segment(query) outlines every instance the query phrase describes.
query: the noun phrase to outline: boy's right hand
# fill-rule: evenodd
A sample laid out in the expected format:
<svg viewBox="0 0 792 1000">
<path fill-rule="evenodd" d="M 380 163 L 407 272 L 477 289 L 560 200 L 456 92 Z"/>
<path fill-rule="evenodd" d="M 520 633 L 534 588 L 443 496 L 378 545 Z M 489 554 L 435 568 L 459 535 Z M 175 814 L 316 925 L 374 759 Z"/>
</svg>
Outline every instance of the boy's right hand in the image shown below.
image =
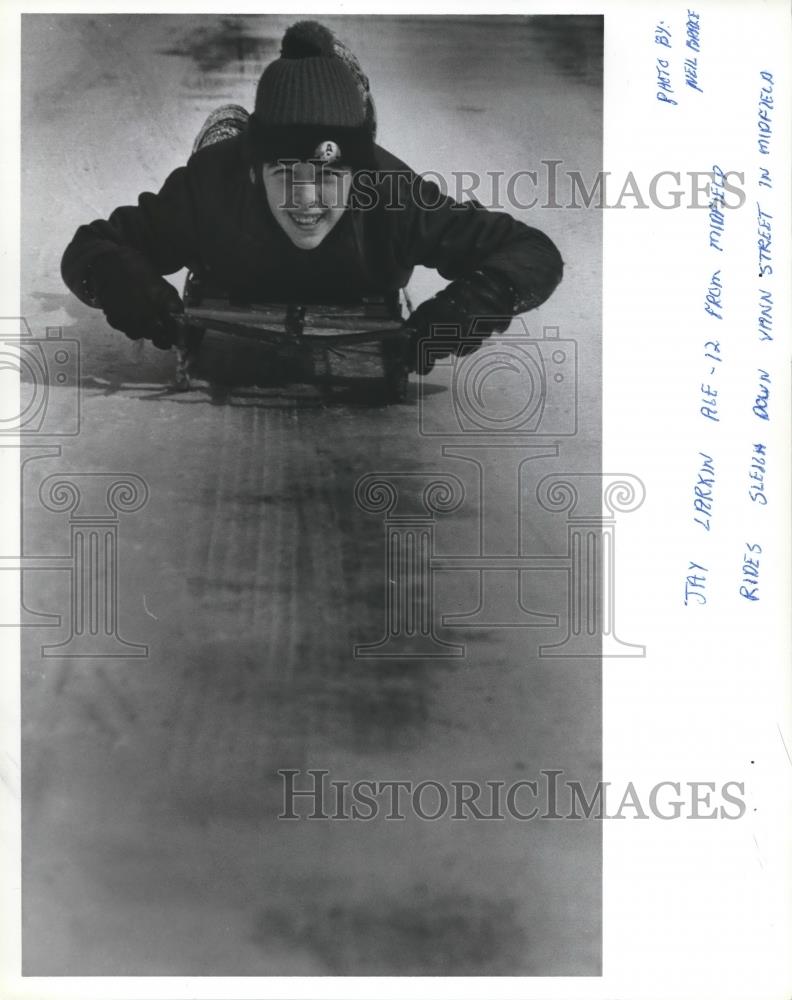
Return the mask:
<svg viewBox="0 0 792 1000">
<path fill-rule="evenodd" d="M 101 255 L 91 264 L 90 279 L 91 288 L 110 325 L 132 339 L 150 339 L 156 347 L 167 351 L 178 339 L 179 328 L 173 317 L 183 311 L 183 304 L 176 290 L 163 278 L 154 272 L 144 258 L 132 248 L 120 248 Z"/>
</svg>

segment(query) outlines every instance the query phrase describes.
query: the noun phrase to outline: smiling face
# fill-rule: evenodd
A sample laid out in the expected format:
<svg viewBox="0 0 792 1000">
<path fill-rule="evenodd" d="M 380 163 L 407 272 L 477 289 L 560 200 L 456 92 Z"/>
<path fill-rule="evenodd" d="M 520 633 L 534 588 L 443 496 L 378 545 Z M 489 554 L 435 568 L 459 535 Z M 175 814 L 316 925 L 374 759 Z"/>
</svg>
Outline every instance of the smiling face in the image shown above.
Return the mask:
<svg viewBox="0 0 792 1000">
<path fill-rule="evenodd" d="M 274 217 L 289 238 L 298 248 L 309 250 L 317 247 L 340 220 L 347 206 L 351 187 L 352 173 L 348 168 L 311 162 L 265 163 L 263 169 L 263 181 L 268 203 Z"/>
</svg>

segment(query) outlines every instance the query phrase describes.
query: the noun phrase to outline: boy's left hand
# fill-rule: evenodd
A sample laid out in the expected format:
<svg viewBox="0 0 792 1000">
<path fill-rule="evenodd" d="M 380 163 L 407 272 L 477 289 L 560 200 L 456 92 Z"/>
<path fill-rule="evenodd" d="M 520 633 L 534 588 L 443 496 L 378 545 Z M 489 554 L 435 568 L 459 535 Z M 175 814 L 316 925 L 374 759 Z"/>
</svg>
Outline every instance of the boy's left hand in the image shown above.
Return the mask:
<svg viewBox="0 0 792 1000">
<path fill-rule="evenodd" d="M 420 375 L 428 374 L 438 359 L 451 355 L 464 356 L 480 348 L 484 340 L 494 332 L 501 332 L 509 326 L 513 316 L 503 314 L 503 303 L 514 294 L 492 275 L 479 271 L 468 277 L 453 282 L 435 296 L 421 304 L 405 322 L 405 327 L 412 339 L 411 360 L 412 369 Z"/>
</svg>

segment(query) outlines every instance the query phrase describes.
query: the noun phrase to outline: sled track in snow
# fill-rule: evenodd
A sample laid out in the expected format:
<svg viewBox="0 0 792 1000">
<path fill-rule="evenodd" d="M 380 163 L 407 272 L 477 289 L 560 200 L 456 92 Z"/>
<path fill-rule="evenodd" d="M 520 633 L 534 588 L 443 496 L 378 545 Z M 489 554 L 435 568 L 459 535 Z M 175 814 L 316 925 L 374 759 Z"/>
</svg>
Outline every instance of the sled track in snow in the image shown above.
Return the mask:
<svg viewBox="0 0 792 1000">
<path fill-rule="evenodd" d="M 218 462 L 206 503 L 214 513 L 206 542 L 198 532 L 187 536 L 191 591 L 197 628 L 211 636 L 211 621 L 221 607 L 225 628 L 185 670 L 173 725 L 169 770 L 175 777 L 199 779 L 203 786 L 226 783 L 230 774 L 258 769 L 274 753 L 278 766 L 298 766 L 308 755 L 310 742 L 326 730 L 325 701 L 321 691 L 351 656 L 342 568 L 342 545 L 335 507 L 337 499 L 332 465 L 315 449 L 313 430 L 304 428 L 299 410 L 256 407 L 225 409 Z"/>
</svg>

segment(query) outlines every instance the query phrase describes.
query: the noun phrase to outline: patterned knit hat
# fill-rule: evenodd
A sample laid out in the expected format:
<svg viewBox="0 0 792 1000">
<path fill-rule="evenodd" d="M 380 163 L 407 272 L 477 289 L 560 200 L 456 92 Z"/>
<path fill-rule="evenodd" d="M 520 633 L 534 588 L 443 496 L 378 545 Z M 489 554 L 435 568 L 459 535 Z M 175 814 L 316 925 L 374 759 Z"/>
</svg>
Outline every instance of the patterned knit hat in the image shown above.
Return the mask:
<svg viewBox="0 0 792 1000">
<path fill-rule="evenodd" d="M 373 142 L 376 125 L 373 103 L 368 92 L 368 80 L 349 51 L 337 41 L 327 28 L 315 21 L 301 21 L 288 28 L 283 38 L 280 57 L 265 69 L 258 83 L 254 110 L 250 123 L 250 133 L 257 156 L 265 163 L 280 160 L 320 161 L 348 165 L 358 170 L 373 164 Z"/>
</svg>

